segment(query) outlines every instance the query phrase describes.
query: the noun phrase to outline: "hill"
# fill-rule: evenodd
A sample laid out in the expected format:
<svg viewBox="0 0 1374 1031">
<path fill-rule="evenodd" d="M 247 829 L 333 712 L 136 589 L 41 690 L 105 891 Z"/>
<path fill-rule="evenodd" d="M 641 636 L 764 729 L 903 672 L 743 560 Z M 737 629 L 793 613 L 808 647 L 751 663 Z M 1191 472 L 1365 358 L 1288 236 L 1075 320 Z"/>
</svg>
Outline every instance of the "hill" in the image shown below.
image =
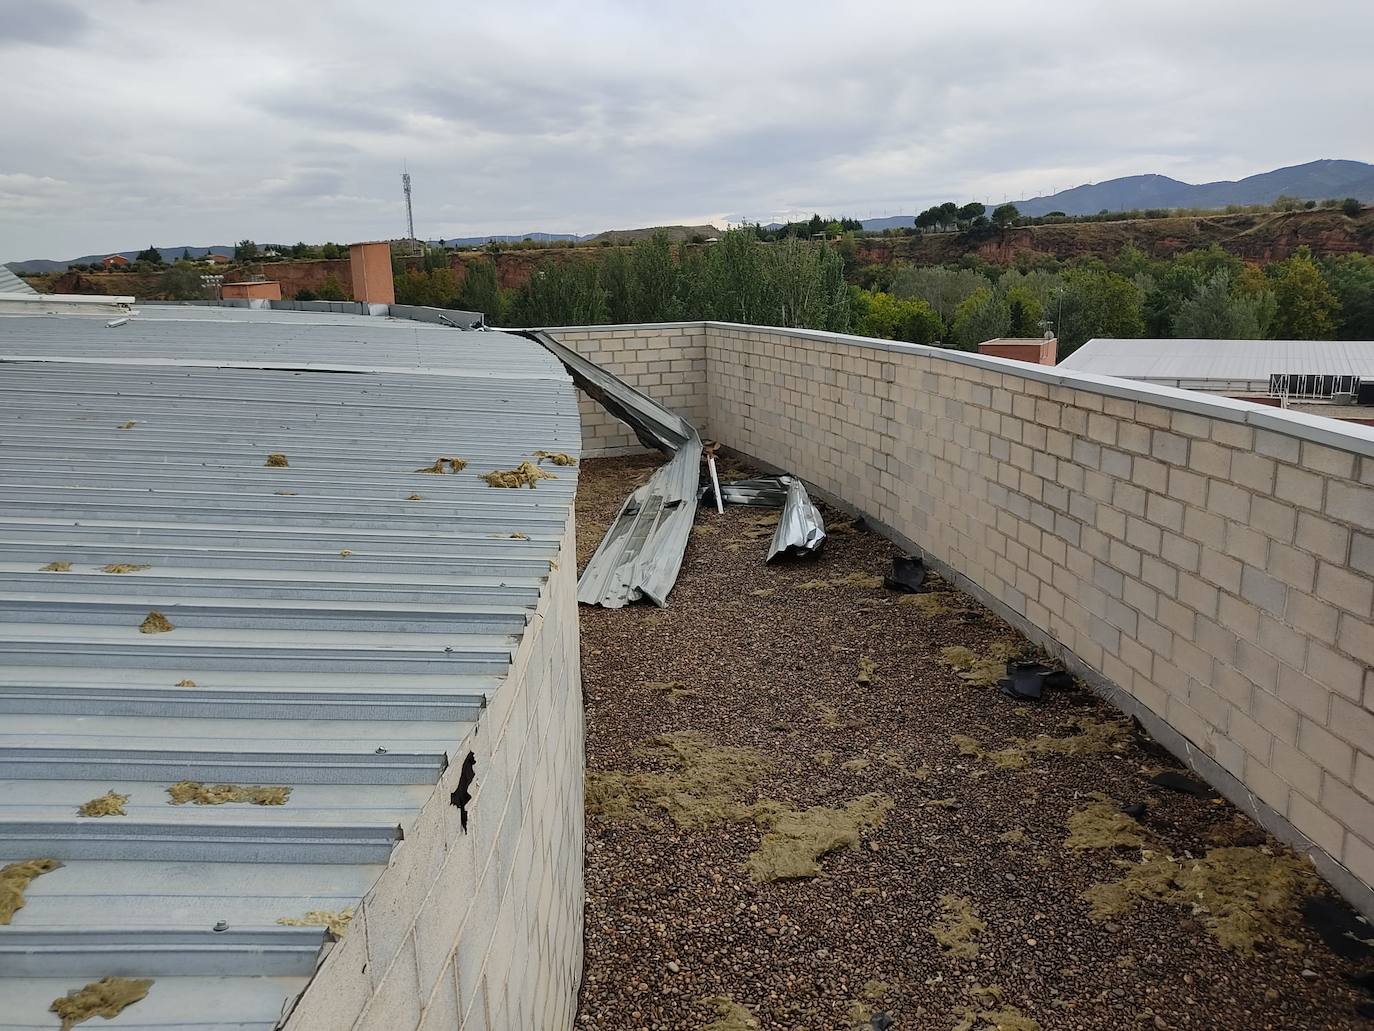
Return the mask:
<svg viewBox="0 0 1374 1031">
<path fill-rule="evenodd" d="M 589 238 L 572 234 L 547 233 L 540 231 L 533 231 L 523 234 L 508 234 L 445 239 L 436 241 L 446 247 L 480 246 L 493 241 L 500 242 L 517 242 L 528 240 L 547 243 L 564 242 L 575 242 Z"/>
<path fill-rule="evenodd" d="M 110 252 L 82 256 L 64 261 L 37 259 L 7 263 L 7 267 L 17 274 L 28 275 L 52 272 L 64 272 L 72 265 L 82 265 L 101 262 L 104 258 L 118 253 L 132 262 L 144 248 L 133 250 Z M 235 248 L 231 245 L 218 245 L 202 246 L 178 245 L 180 246 L 157 248 L 163 260 L 170 264 L 181 258 L 185 251 L 193 259 L 199 259 L 212 252 L 232 257 Z"/>
<path fill-rule="evenodd" d="M 1352 253 L 1374 254 L 1374 208 L 1367 208 L 1353 217 L 1331 208 L 1296 211 L 1177 216 L 1158 218 L 1037 225 L 1001 230 L 990 228 L 965 232 L 930 233 L 891 237 L 861 236 L 856 241 L 860 262 L 902 261 L 917 264 L 954 263 L 969 253 L 1003 266 L 1044 256 L 1065 260 L 1086 257 L 1113 258 L 1129 243 L 1153 257 L 1164 258 L 1216 244 L 1226 251 L 1253 263 L 1282 260 L 1304 245 L 1318 256 Z"/>
<path fill-rule="evenodd" d="M 1013 202 L 1023 215 L 1042 215 L 1056 211 L 1071 215 L 1095 214 L 1101 211 L 1122 211 L 1165 208 L 1220 210 L 1230 205 L 1270 204 L 1283 195 L 1304 200 L 1351 197 L 1374 203 L 1374 165 L 1356 161 L 1324 159 L 1249 176 L 1239 180 L 1190 184 L 1158 174 L 1137 175 L 1079 186 L 1050 195 Z"/>
<path fill-rule="evenodd" d="M 708 238 L 720 236 L 721 230 L 711 225 L 701 225 L 693 226 L 673 225 L 627 230 L 612 230 L 581 239 L 585 241 L 599 242 L 604 241 L 621 244 L 649 238 L 659 233 L 665 234 L 673 242 L 689 242 L 695 237 Z"/>
<path fill-rule="evenodd" d="M 867 219 L 862 221 L 864 232 L 881 232 L 887 229 L 910 228 L 914 227 L 914 215 L 903 215 L 872 219 Z"/>
</svg>

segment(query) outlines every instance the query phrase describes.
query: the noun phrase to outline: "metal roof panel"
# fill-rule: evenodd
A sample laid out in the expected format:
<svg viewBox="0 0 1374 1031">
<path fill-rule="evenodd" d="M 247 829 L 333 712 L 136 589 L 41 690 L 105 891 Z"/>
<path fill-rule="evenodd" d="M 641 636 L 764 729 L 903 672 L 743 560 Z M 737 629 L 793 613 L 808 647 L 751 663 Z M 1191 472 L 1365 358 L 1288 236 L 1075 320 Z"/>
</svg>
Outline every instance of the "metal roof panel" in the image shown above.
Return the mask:
<svg viewBox="0 0 1374 1031">
<path fill-rule="evenodd" d="M 278 926 L 278 919 L 357 904 L 502 680 L 546 581 L 571 512 L 578 470 L 563 466 L 534 490 L 490 488 L 481 474 L 534 460 L 535 450 L 579 451 L 578 407 L 568 374 L 542 346 L 518 337 L 338 313 L 146 306 L 118 327 L 90 315 L 0 315 L 0 857 L 1 861 L 52 856 L 66 865 L 33 881 L 13 924 L 0 928 L 0 1027 L 51 1024 L 50 1000 L 108 973 L 157 977 L 152 993 L 112 1023 L 122 1027 L 270 1027 L 313 967 L 324 929 Z M 166 789 L 179 780 L 291 787 L 285 804 L 172 805 Z M 110 791 L 128 797 L 123 816 L 78 817 L 78 806 Z M 422 473 L 441 456 L 467 460 L 460 473 Z M 156 611 L 174 628 L 142 625 Z"/>
</svg>

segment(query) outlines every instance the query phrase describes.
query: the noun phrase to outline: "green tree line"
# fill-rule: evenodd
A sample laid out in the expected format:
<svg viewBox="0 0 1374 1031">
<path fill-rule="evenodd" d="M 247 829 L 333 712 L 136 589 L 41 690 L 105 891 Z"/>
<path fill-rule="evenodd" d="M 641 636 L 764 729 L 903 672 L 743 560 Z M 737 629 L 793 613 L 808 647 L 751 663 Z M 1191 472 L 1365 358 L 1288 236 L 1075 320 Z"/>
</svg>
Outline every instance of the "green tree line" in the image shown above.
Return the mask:
<svg viewBox="0 0 1374 1031">
<path fill-rule="evenodd" d="M 461 285 L 441 251 L 439 267 L 404 270 L 396 280 L 397 302 L 453 307 L 484 312 L 492 324 L 512 326 L 546 326 L 702 320 L 706 319 L 788 327 L 848 331 L 851 327 L 851 291 L 845 281 L 844 260 L 834 246 L 790 237 L 772 245 L 761 243 L 751 229 L 727 231 L 717 243 L 704 248 L 675 246 L 661 233 L 629 247 L 540 264 L 521 287 L 509 291 L 498 286 L 495 264 L 486 258 L 468 263 Z"/>
<path fill-rule="evenodd" d="M 1038 266 L 1005 269 L 972 260 L 956 266 L 870 265 L 855 274 L 871 293 L 889 294 L 894 300 L 926 304 L 939 320 L 938 338 L 947 345 L 970 350 L 985 340 L 1000 336 L 1039 336 L 1047 330 L 1058 336 L 1062 357 L 1093 337 L 1150 337 L 1256 339 L 1374 339 L 1374 258 L 1355 253 L 1318 260 L 1304 247 L 1286 259 L 1257 268 L 1213 245 L 1169 259 L 1152 259 L 1129 244 L 1111 262 L 1090 258 L 1061 263 L 1050 258 Z"/>
<path fill-rule="evenodd" d="M 1215 246 L 1167 259 L 1153 259 L 1129 244 L 1113 259 L 1042 260 L 1024 267 L 998 268 L 970 256 L 956 266 L 856 265 L 852 241 L 815 241 L 794 235 L 766 244 L 751 227 L 728 231 L 711 246 L 676 246 L 662 233 L 629 246 L 540 264 L 521 288 L 502 289 L 491 259 L 469 262 L 461 284 L 442 250 L 427 256 L 422 267 L 398 273 L 397 301 L 481 311 L 496 325 L 543 326 L 715 320 L 849 332 L 881 338 L 970 349 L 994 337 L 1058 335 L 1062 357 L 1092 337 L 1374 339 L 1374 258 L 1356 253 L 1318 260 L 1304 247 L 1288 258 L 1257 268 Z M 969 210 L 955 216 L 984 217 Z"/>
</svg>

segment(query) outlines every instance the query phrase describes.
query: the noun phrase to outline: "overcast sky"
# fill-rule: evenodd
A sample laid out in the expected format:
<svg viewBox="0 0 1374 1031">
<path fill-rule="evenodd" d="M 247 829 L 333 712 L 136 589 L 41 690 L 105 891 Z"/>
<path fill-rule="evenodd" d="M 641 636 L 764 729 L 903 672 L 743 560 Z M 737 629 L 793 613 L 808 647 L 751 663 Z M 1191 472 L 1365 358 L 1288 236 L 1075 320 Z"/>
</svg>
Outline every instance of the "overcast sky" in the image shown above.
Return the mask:
<svg viewBox="0 0 1374 1031">
<path fill-rule="evenodd" d="M 132 247 L 265 241 L 347 241 L 405 235 L 399 175 L 405 161 L 413 177 L 417 235 L 430 237 L 538 230 L 576 232 L 676 223 L 727 223 L 821 213 L 862 217 L 907 213 L 944 199 L 1001 201 L 1126 174 L 1159 172 L 1197 183 L 1325 157 L 1374 160 L 1369 116 L 1372 0 L 1077 2 L 709 2 L 447 3 L 161 2 L 0 0 L 0 259 L 63 258 Z"/>
</svg>

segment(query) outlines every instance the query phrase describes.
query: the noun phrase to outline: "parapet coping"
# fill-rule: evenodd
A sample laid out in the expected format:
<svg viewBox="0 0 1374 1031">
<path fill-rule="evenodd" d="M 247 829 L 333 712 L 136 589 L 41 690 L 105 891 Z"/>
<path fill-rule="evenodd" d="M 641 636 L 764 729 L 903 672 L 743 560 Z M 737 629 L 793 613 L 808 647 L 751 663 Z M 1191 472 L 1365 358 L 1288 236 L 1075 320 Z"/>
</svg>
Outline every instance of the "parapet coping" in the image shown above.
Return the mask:
<svg viewBox="0 0 1374 1031">
<path fill-rule="evenodd" d="M 1048 384 L 1122 399 L 1136 401 L 1267 430 L 1366 457 L 1374 457 L 1374 428 L 1180 388 L 1062 369 L 1057 366 L 1039 366 L 1016 360 L 952 349 L 815 330 L 708 321 L 556 327 L 543 330 L 555 334 L 566 332 L 617 332 L 682 328 L 718 328 L 757 333 L 772 333 L 899 354 L 930 357 Z"/>
</svg>

